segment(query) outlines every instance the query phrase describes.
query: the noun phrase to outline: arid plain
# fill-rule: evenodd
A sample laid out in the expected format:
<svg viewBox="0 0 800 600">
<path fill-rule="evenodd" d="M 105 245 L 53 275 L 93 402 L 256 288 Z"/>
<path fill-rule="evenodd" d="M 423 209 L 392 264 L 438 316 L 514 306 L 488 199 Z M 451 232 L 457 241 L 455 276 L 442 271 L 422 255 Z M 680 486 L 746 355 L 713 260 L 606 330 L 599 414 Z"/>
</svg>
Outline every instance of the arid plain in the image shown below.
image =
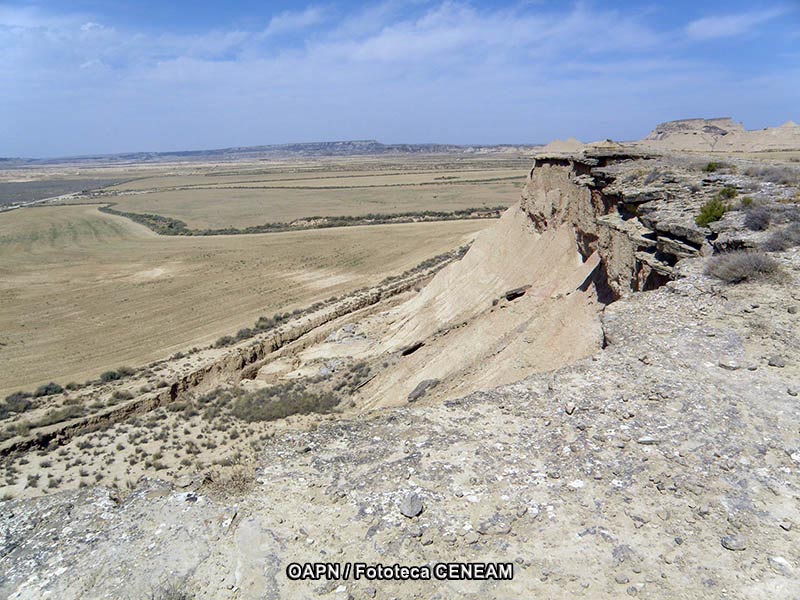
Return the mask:
<svg viewBox="0 0 800 600">
<path fill-rule="evenodd" d="M 155 214 L 182 220 L 192 229 L 242 227 L 314 217 L 407 213 L 507 206 L 517 201 L 523 181 L 525 159 L 516 154 L 482 157 L 455 157 L 450 154 L 438 157 L 351 158 L 275 161 L 269 163 L 129 165 L 95 168 L 47 168 L 2 172 L 0 182 L 23 181 L 53 193 L 60 189 L 73 192 L 74 181 L 123 182 L 0 214 L 0 354 L 4 367 L 0 376 L 0 395 L 32 389 L 46 382 L 79 383 L 122 365 L 133 367 L 202 345 L 252 324 L 260 316 L 296 309 L 377 282 L 463 244 L 488 223 L 482 219 L 362 225 L 249 235 L 179 236 L 159 235 L 126 217 L 97 210 L 110 204 L 120 211 Z"/>
</svg>

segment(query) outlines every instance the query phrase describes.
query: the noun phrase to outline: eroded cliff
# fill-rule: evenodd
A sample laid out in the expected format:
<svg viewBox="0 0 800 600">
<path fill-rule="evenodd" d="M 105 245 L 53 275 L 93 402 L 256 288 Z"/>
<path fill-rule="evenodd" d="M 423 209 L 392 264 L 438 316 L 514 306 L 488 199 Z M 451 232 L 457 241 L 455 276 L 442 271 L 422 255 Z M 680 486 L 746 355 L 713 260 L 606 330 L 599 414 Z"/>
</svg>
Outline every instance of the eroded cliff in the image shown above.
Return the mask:
<svg viewBox="0 0 800 600">
<path fill-rule="evenodd" d="M 438 273 L 420 292 L 397 298 L 395 305 L 330 321 L 311 344 L 288 345 L 266 360 L 247 385 L 259 386 L 347 358 L 373 357 L 383 368 L 352 395 L 354 407 L 340 415 L 294 420 L 260 446 L 255 471 L 227 478 L 200 472 L 171 482 L 143 478 L 132 492 L 98 487 L 0 504 L 0 595 L 17 599 L 161 597 L 174 588 L 198 598 L 401 597 L 669 597 L 792 598 L 797 588 L 800 478 L 798 391 L 800 251 L 793 246 L 771 253 L 783 276 L 728 285 L 704 274 L 706 256 L 721 248 L 757 248 L 795 214 L 795 187 L 774 185 L 730 171 L 709 176 L 690 160 L 598 151 L 567 156 L 537 156 L 520 204 L 472 246 L 467 256 Z M 351 561 L 404 565 L 493 560 L 515 563 L 511 581 L 292 581 L 284 573 L 288 562 Z M 775 222 L 762 232 L 743 227 L 744 210 L 731 210 L 709 228 L 694 224 L 700 205 L 730 186 L 773 211 Z M 440 368 L 448 374 L 410 400 L 407 391 L 432 378 L 428 368 Z M 372 411 L 383 391 L 397 390 L 395 407 Z M 421 499 L 421 511 L 408 516 L 399 507 L 413 493 Z M 481 392 L 458 394 L 465 381 Z"/>
</svg>

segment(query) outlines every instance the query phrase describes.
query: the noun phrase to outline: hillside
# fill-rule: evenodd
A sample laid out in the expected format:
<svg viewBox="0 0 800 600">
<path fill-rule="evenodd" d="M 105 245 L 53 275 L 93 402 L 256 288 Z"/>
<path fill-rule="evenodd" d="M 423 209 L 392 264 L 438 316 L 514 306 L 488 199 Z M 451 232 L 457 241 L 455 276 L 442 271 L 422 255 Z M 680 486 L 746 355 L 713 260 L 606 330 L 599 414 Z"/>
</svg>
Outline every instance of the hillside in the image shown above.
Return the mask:
<svg viewBox="0 0 800 600">
<path fill-rule="evenodd" d="M 18 414 L 7 414 L 2 425 L 13 434 L 1 445 L 7 475 L 29 476 L 44 463 L 57 474 L 77 467 L 87 474 L 77 489 L 0 503 L 0 595 L 18 599 L 167 597 L 170 590 L 188 591 L 198 598 L 354 597 L 565 598 L 671 597 L 793 598 L 800 568 L 800 452 L 798 448 L 800 373 L 800 239 L 799 168 L 737 157 L 720 164 L 705 156 L 610 145 L 535 156 L 519 201 L 469 247 L 373 287 L 310 309 L 245 340 L 169 363 L 166 386 L 127 398 L 113 394 L 145 385 L 152 373 L 141 372 L 85 390 L 47 397 L 31 409 L 37 417 L 66 407 L 90 393 L 118 400 L 71 420 L 25 429 Z M 457 561 L 513 563 L 513 580 L 445 581 L 291 580 L 285 572 L 289 563 L 310 561 L 419 565 Z M 124 456 L 130 484 L 93 486 L 90 477 Z M 282 409 L 301 398 L 316 405 L 275 420 L 263 412 Z M 177 460 L 195 446 L 206 464 Z M 142 465 L 158 451 L 163 467 Z M 738 136 L 727 121 L 700 126 L 718 127 Z M 234 446 L 230 460 L 211 462 Z M 256 449 L 246 461 L 244 439 Z"/>
</svg>

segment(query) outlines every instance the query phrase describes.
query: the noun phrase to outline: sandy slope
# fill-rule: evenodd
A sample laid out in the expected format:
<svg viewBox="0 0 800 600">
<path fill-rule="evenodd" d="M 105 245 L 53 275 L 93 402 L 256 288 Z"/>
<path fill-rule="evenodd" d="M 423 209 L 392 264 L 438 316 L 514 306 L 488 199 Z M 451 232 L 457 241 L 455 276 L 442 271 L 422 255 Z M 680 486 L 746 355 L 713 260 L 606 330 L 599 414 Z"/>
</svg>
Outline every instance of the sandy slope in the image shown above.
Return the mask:
<svg viewBox="0 0 800 600">
<path fill-rule="evenodd" d="M 531 226 L 529 217 L 518 206 L 510 208 L 496 225 L 480 234 L 471 249 L 462 260 L 445 268 L 415 297 L 393 310 L 376 324 L 386 332 L 366 352 L 376 354 L 393 352 L 424 341 L 424 346 L 399 361 L 395 368 L 382 373 L 363 390 L 366 407 L 403 404 L 412 390 L 423 380 L 437 379 L 442 381 L 426 396 L 447 398 L 513 381 L 528 373 L 549 369 L 585 356 L 600 347 L 601 335 L 597 314 L 600 308 L 592 289 L 582 292 L 577 290 L 597 267 L 596 256 L 584 262 L 576 250 L 573 229 L 568 226 L 538 234 Z M 508 290 L 530 285 L 524 296 L 508 302 L 504 295 Z"/>
</svg>

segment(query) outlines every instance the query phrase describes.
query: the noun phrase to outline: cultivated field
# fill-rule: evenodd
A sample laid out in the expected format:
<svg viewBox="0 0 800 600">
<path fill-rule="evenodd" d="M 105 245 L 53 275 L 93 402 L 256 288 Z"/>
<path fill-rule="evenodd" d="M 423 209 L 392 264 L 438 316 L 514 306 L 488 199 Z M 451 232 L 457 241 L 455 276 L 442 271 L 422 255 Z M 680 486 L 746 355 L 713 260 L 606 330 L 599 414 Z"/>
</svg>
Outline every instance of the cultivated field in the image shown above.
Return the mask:
<svg viewBox="0 0 800 600">
<path fill-rule="evenodd" d="M 252 324 L 259 315 L 285 311 L 382 280 L 385 276 L 411 268 L 425 259 L 457 247 L 490 222 L 481 220 L 356 227 L 269 234 L 202 237 L 162 237 L 127 219 L 97 212 L 96 206 L 51 206 L 22 209 L 0 214 L 0 356 L 0 396 L 49 381 L 80 382 L 121 365 L 137 366 L 196 345 L 208 344 L 220 336 Z"/>
<path fill-rule="evenodd" d="M 125 212 L 155 214 L 183 221 L 189 229 L 243 228 L 274 222 L 286 222 L 313 216 L 331 217 L 432 211 L 449 212 L 463 209 L 508 206 L 518 199 L 527 167 L 527 159 L 472 159 L 458 162 L 449 157 L 440 157 L 427 160 L 370 159 L 307 164 L 231 165 L 173 168 L 107 188 L 103 193 L 69 200 L 69 202 L 114 202 L 114 209 Z"/>
</svg>

